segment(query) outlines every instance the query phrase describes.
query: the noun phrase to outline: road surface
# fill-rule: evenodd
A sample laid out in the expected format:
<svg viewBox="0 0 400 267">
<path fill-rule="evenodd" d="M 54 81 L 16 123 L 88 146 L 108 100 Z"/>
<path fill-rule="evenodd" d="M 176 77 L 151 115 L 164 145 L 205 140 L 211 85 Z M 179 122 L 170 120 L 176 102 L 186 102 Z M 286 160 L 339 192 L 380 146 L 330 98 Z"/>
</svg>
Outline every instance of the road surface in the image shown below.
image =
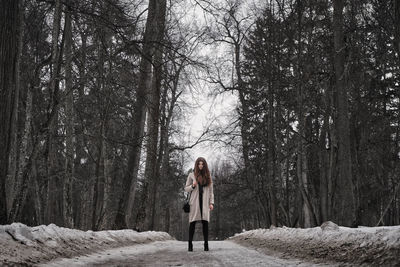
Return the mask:
<svg viewBox="0 0 400 267">
<path fill-rule="evenodd" d="M 294 259 L 284 259 L 276 257 L 272 254 L 268 255 L 253 249 L 242 246 L 231 241 L 210 241 L 209 244 L 210 251 L 203 251 L 203 241 L 193 241 L 194 252 L 187 252 L 187 242 L 172 240 L 167 241 L 158 241 L 147 244 L 140 244 L 132 246 L 116 248 L 84 256 L 79 257 L 58 259 L 38 266 L 142 266 L 241 266 L 303 266 L 332 266 L 332 264 L 328 265 L 314 264 Z"/>
</svg>

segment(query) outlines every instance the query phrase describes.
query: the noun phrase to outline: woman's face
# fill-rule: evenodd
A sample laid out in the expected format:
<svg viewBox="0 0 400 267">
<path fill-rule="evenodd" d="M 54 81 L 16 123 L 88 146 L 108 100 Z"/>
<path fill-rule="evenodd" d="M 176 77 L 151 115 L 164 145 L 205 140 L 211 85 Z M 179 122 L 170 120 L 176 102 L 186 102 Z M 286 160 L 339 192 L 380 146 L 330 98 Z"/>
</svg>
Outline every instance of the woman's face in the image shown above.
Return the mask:
<svg viewBox="0 0 400 267">
<path fill-rule="evenodd" d="M 198 164 L 199 169 L 202 170 L 203 168 L 203 162 L 201 161 L 199 161 Z"/>
</svg>

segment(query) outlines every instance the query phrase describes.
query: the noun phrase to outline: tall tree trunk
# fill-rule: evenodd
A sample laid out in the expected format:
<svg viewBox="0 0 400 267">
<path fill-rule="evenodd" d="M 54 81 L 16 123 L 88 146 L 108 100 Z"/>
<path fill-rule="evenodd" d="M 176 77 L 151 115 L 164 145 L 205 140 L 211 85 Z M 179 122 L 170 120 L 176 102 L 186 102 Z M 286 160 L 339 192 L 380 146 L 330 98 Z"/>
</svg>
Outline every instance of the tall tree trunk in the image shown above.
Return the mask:
<svg viewBox="0 0 400 267">
<path fill-rule="evenodd" d="M 102 28 L 99 29 L 98 44 L 98 51 L 99 57 L 98 68 L 97 89 L 99 92 L 99 100 L 101 109 L 100 112 L 100 131 L 98 135 L 98 149 L 97 158 L 95 166 L 95 183 L 93 189 L 92 216 L 92 230 L 98 230 L 99 224 L 102 219 L 104 199 L 104 184 L 105 186 L 104 168 L 105 148 L 106 144 L 105 140 L 106 136 L 107 120 L 107 100 L 103 99 L 100 95 L 106 95 L 105 74 L 105 61 L 104 57 L 106 52 L 104 47 L 108 47 L 105 43 L 106 34 Z"/>
<path fill-rule="evenodd" d="M 73 220 L 73 183 L 75 170 L 74 161 L 74 156 L 75 152 L 74 145 L 74 104 L 73 95 L 72 72 L 72 31 L 71 10 L 68 9 L 65 13 L 65 55 L 66 59 L 65 66 L 65 86 L 66 100 L 65 104 L 66 120 L 66 146 L 65 169 L 65 176 L 63 184 L 63 211 L 64 225 L 69 228 L 74 228 L 75 224 Z"/>
<path fill-rule="evenodd" d="M 149 224 L 149 229 L 153 229 L 156 227 L 156 223 L 160 218 L 158 215 L 159 213 L 157 209 L 160 195 L 160 164 L 162 161 L 162 157 L 163 147 L 160 140 L 158 157 L 157 154 L 157 148 L 158 132 L 160 112 L 159 110 L 160 104 L 160 94 L 161 84 L 163 73 L 163 49 L 159 48 L 155 54 L 155 63 L 154 90 L 154 95 L 153 104 L 155 105 L 154 114 L 152 120 L 155 127 L 154 135 L 148 136 L 153 138 L 152 142 L 155 142 L 154 151 L 155 152 L 153 155 L 156 161 L 156 165 L 154 167 L 153 180 L 154 180 L 152 196 L 151 202 L 153 207 L 151 211 L 151 219 Z M 158 28 L 164 35 L 165 25 L 165 18 L 163 25 Z"/>
<path fill-rule="evenodd" d="M 0 5 L 2 7 L 0 13 L 0 126 L 0 198 L 0 224 L 6 224 L 8 220 L 7 210 L 6 179 L 8 172 L 9 157 L 12 137 L 10 136 L 11 132 L 13 120 L 12 120 L 15 102 L 16 78 L 15 73 L 16 74 L 18 51 L 18 40 L 19 0 L 1 0 Z"/>
<path fill-rule="evenodd" d="M 301 70 L 303 67 L 303 60 L 302 55 L 303 51 L 302 38 L 303 31 L 302 30 L 303 6 L 302 2 L 299 0 L 297 2 L 297 14 L 298 18 L 297 25 L 298 34 L 297 57 L 298 55 L 297 62 L 296 70 L 297 82 L 297 103 L 298 125 L 297 148 L 297 168 L 298 186 L 302 201 L 302 216 L 303 220 L 300 221 L 303 227 L 311 227 L 311 212 L 307 200 L 307 196 L 308 192 L 307 188 L 308 182 L 307 183 L 308 178 L 307 161 L 305 148 L 304 144 L 305 132 L 305 113 L 303 105 L 304 92 L 303 83 L 303 78 Z"/>
<path fill-rule="evenodd" d="M 154 52 L 153 60 L 154 64 L 151 91 L 149 92 L 148 111 L 148 116 L 147 125 L 148 129 L 147 133 L 146 152 L 146 164 L 144 176 L 144 188 L 147 190 L 144 190 L 141 199 L 141 212 L 145 211 L 144 218 L 139 218 L 139 229 L 153 230 L 154 225 L 156 197 L 159 180 L 159 169 L 156 167 L 157 163 L 157 152 L 158 134 L 160 111 L 160 93 L 162 77 L 162 65 L 163 49 L 160 45 Z M 157 19 L 155 23 L 156 31 L 156 37 L 157 43 L 163 43 L 164 38 L 166 11 L 166 0 L 159 0 L 156 6 Z"/>
<path fill-rule="evenodd" d="M 23 213 L 24 204 L 28 193 L 28 185 L 30 178 L 31 174 L 33 165 L 35 162 L 38 152 L 38 136 L 33 142 L 31 151 L 28 155 L 29 140 L 31 136 L 32 110 L 32 94 L 30 86 L 27 91 L 26 114 L 25 123 L 23 136 L 22 136 L 19 161 L 18 166 L 18 172 L 17 176 L 13 202 L 10 212 L 10 221 L 20 221 L 22 217 Z M 40 211 L 40 206 L 34 207 L 39 211 L 37 220 L 41 220 L 42 218 Z M 36 168 L 32 171 L 36 172 Z"/>
<path fill-rule="evenodd" d="M 57 135 L 58 121 L 57 109 L 58 109 L 58 86 L 59 79 L 58 75 L 59 63 L 59 56 L 58 41 L 60 29 L 61 11 L 61 4 L 60 0 L 56 0 L 55 4 L 53 20 L 52 37 L 52 47 L 51 70 L 49 93 L 50 97 L 49 114 L 54 114 L 54 116 L 49 115 L 50 119 L 47 141 L 47 182 L 46 220 L 47 223 L 57 223 L 56 219 L 61 215 L 58 210 L 57 207 L 59 195 L 57 189 L 57 176 L 55 173 L 57 154 L 57 150 L 55 142 L 55 136 Z"/>
<path fill-rule="evenodd" d="M 158 194 L 160 178 L 160 169 L 158 165 L 158 151 L 157 147 L 158 143 L 159 111 L 160 93 L 159 86 L 157 85 L 158 81 L 153 81 L 153 87 L 157 87 L 159 88 L 153 88 L 153 95 L 152 100 L 150 105 L 152 106 L 148 111 L 148 123 L 149 127 L 148 134 L 149 142 L 147 143 L 146 156 L 146 160 L 145 179 L 148 179 L 150 185 L 148 194 L 149 196 L 149 200 L 146 205 L 146 221 L 147 229 L 154 230 L 156 211 L 157 196 Z M 154 79 L 156 80 L 160 79 L 161 83 L 161 68 L 155 68 L 155 76 L 159 76 L 159 78 L 155 77 Z M 157 51 L 155 58 L 157 58 Z"/>
<path fill-rule="evenodd" d="M 169 89 L 169 86 L 164 86 L 160 105 L 160 114 L 161 118 L 160 127 L 160 139 L 157 160 L 157 165 L 156 167 L 159 174 L 159 186 L 157 186 L 157 192 L 154 213 L 159 215 L 155 220 L 157 224 L 154 227 L 154 229 L 159 230 L 163 229 L 167 232 L 169 231 L 170 221 L 170 217 L 171 215 L 168 206 L 163 205 L 165 202 L 166 190 L 162 190 L 166 184 L 169 159 L 168 137 L 167 118 L 167 97 Z M 164 215 L 164 221 L 160 218 L 162 209 L 166 211 Z"/>
<path fill-rule="evenodd" d="M 38 225 L 40 225 L 44 224 L 43 209 L 43 199 L 41 193 L 41 189 L 39 185 L 37 167 L 37 163 L 35 159 L 32 164 L 32 169 L 31 174 L 32 172 L 33 186 L 33 196 L 34 200 L 35 210 L 36 221 Z"/>
<path fill-rule="evenodd" d="M 344 7 L 343 0 L 334 0 L 334 7 L 333 23 L 334 35 L 334 47 L 335 51 L 334 58 L 336 88 L 338 96 L 337 107 L 337 111 L 338 115 L 337 120 L 338 142 L 338 174 L 334 208 L 335 214 L 335 221 L 339 224 L 345 226 L 351 226 L 355 220 L 355 202 L 354 198 L 352 174 L 350 143 L 349 121 L 348 114 L 348 99 L 346 86 L 344 77 L 345 57 L 345 49 L 343 27 L 344 29 L 343 14 L 343 9 Z"/>
<path fill-rule="evenodd" d="M 163 205 L 167 196 L 166 190 L 163 190 L 165 183 L 168 179 L 167 180 L 168 173 L 167 175 L 169 159 L 168 138 L 167 117 L 167 105 L 168 103 L 167 98 L 169 86 L 164 86 L 164 88 L 161 99 L 161 109 L 160 113 L 161 117 L 160 134 L 160 143 L 158 152 L 157 163 L 157 168 L 160 168 L 160 179 L 161 189 L 159 189 L 159 197 L 156 204 L 156 213 L 160 214 L 162 210 L 165 210 L 164 218 L 162 222 L 160 218 L 158 222 L 160 224 L 155 228 L 168 233 L 170 225 L 171 220 L 170 219 L 171 214 L 170 211 L 170 207 L 167 205 Z"/>
<path fill-rule="evenodd" d="M 33 133 L 34 127 L 32 123 L 33 119 L 33 95 L 34 89 L 40 84 L 39 73 L 40 67 L 36 67 L 32 72 L 33 79 L 32 80 L 32 84 L 28 84 L 27 88 L 26 97 L 25 120 L 19 150 L 19 156 L 17 169 L 18 171 L 16 177 L 12 205 L 9 213 L 10 221 L 19 221 L 22 219 L 25 200 L 28 193 L 28 186 L 31 175 L 35 180 L 35 187 L 37 184 L 37 180 L 36 159 L 39 152 L 39 135 L 40 135 L 47 131 L 50 122 L 55 113 L 53 110 L 48 119 L 38 130 L 36 137 Z M 38 197 L 40 197 L 35 204 L 37 223 L 44 223 L 43 198 L 42 194 L 37 193 Z M 39 192 L 39 188 L 37 186 L 37 192 Z"/>
<path fill-rule="evenodd" d="M 329 217 L 328 212 L 328 177 L 329 165 L 328 167 L 329 161 L 329 153 L 326 148 L 328 143 L 326 143 L 329 126 L 329 116 L 327 111 L 325 111 L 323 123 L 321 130 L 321 134 L 319 140 L 319 149 L 320 167 L 319 165 L 320 171 L 320 193 L 319 191 L 320 199 L 320 212 L 321 216 L 320 217 L 323 222 L 327 221 Z M 327 104 L 325 100 L 325 107 L 327 107 Z M 327 99 L 327 97 L 324 98 Z"/>
<path fill-rule="evenodd" d="M 332 203 L 332 179 L 333 173 L 335 169 L 334 164 L 333 166 L 336 152 L 336 142 L 335 133 L 331 126 L 330 121 L 332 117 L 332 105 L 333 101 L 332 92 L 332 84 L 328 81 L 325 86 L 326 87 L 324 96 L 323 101 L 325 107 L 323 123 L 321 131 L 319 147 L 320 147 L 320 193 L 320 209 L 321 219 L 323 222 L 331 219 L 332 211 L 331 213 Z"/>
<path fill-rule="evenodd" d="M 99 224 L 102 219 L 104 199 L 104 186 L 105 182 L 104 177 L 104 168 L 105 146 L 105 128 L 104 121 L 101 122 L 99 138 L 98 143 L 99 141 L 98 157 L 96 161 L 95 168 L 95 183 L 93 187 L 93 192 L 92 213 L 92 230 L 98 230 Z"/>
<path fill-rule="evenodd" d="M 110 110 L 112 103 L 110 100 L 112 95 L 111 92 L 112 84 L 110 80 L 114 76 L 113 62 L 109 55 L 113 53 L 112 34 L 106 27 L 102 26 L 98 28 L 99 34 L 99 47 L 100 61 L 98 65 L 99 67 L 99 88 L 102 96 L 106 96 L 105 100 L 101 100 L 102 105 L 101 118 L 101 134 L 99 154 L 98 167 L 96 176 L 98 180 L 98 183 L 96 188 L 98 196 L 96 207 L 97 216 L 95 225 L 95 229 L 108 229 L 112 226 L 109 226 L 114 216 L 113 212 L 109 209 L 111 204 L 110 194 L 111 190 L 111 178 L 109 168 L 110 170 L 111 161 L 109 155 L 109 147 L 107 139 L 110 130 L 110 125 L 112 122 L 110 119 Z M 108 9 L 110 4 L 106 3 L 101 8 L 104 17 L 110 16 Z"/>
<path fill-rule="evenodd" d="M 22 192 L 21 192 L 25 182 L 23 178 L 24 178 L 24 173 L 28 165 L 28 161 L 27 156 L 29 139 L 31 136 L 32 109 L 32 93 L 29 85 L 27 92 L 26 103 L 25 118 L 24 131 L 21 140 L 20 150 L 19 155 L 20 155 L 18 165 L 18 171 L 15 182 L 14 188 L 13 201 L 12 206 L 10 212 L 10 217 L 12 221 L 16 220 L 21 212 L 23 204 L 25 198 L 20 196 L 26 195 Z"/>
<path fill-rule="evenodd" d="M 151 67 L 154 51 L 154 42 L 156 35 L 156 29 L 155 22 L 158 18 L 156 9 L 158 4 L 156 0 L 150 0 L 148 7 L 148 14 L 146 22 L 146 27 L 144 35 L 142 54 L 139 69 L 139 80 L 136 94 L 137 98 L 134 105 L 132 144 L 128 153 L 128 165 L 123 179 L 122 186 L 123 191 L 118 202 L 117 214 L 115 219 L 114 228 L 121 229 L 131 225 L 136 188 L 137 179 L 144 129 L 146 114 L 146 106 L 147 92 L 150 85 L 151 77 Z"/>
<path fill-rule="evenodd" d="M 327 212 L 328 218 L 330 221 L 333 217 L 334 190 L 335 186 L 334 185 L 334 178 L 337 174 L 337 160 L 336 162 L 337 154 L 337 140 L 336 131 L 334 125 L 334 123 L 329 123 L 328 126 L 329 126 L 328 133 L 329 137 L 328 139 L 329 143 L 329 147 L 330 149 L 328 155 L 328 161 L 327 174 L 328 202 L 328 210 Z M 333 103 L 333 92 L 330 97 L 331 97 L 331 106 Z M 333 117 L 332 115 L 329 117 Z"/>
<path fill-rule="evenodd" d="M 275 147 L 276 139 L 275 141 L 274 118 L 274 109 L 273 105 L 274 101 L 273 83 L 270 83 L 268 90 L 268 108 L 267 115 L 268 113 L 267 130 L 268 133 L 267 138 L 267 164 L 268 174 L 267 176 L 268 192 L 270 204 L 270 208 L 271 224 L 277 227 L 277 205 L 275 183 L 276 171 L 275 173 L 276 167 L 276 152 Z M 271 78 L 274 79 L 274 75 L 271 75 Z"/>
<path fill-rule="evenodd" d="M 169 133 L 170 125 L 172 118 L 175 105 L 178 99 L 182 92 L 177 93 L 180 74 L 184 67 L 184 61 L 180 64 L 174 62 L 174 76 L 173 83 L 171 91 L 171 103 L 170 101 L 168 111 L 167 109 L 167 98 L 169 86 L 165 86 L 163 96 L 161 102 L 161 112 L 162 116 L 160 138 L 160 146 L 158 160 L 161 164 L 160 181 L 161 188 L 167 185 L 168 177 L 168 172 L 170 157 Z M 160 199 L 158 199 L 158 209 L 155 210 L 159 213 L 163 206 L 169 206 L 163 203 L 169 203 L 167 200 L 170 196 L 166 190 L 159 190 L 160 194 Z M 164 207 L 168 209 L 168 211 L 165 215 L 165 222 L 164 229 L 169 229 L 170 219 L 171 214 L 168 207 Z"/>
<path fill-rule="evenodd" d="M 160 105 L 160 114 L 161 118 L 160 127 L 160 138 L 158 154 L 157 159 L 157 166 L 155 167 L 159 169 L 160 183 L 159 181 L 160 186 L 157 190 L 158 195 L 156 196 L 155 211 L 156 214 L 159 214 L 157 222 L 159 224 L 154 226 L 155 229 L 159 230 L 163 229 L 164 231 L 169 232 L 170 222 L 170 218 L 171 214 L 168 206 L 162 205 L 165 203 L 166 193 L 164 189 L 165 182 L 167 179 L 167 175 L 169 159 L 168 142 L 167 114 L 167 106 L 168 102 L 167 99 L 169 88 L 169 86 L 164 86 Z M 165 210 L 164 218 L 163 220 L 160 218 L 162 210 Z M 165 74 L 165 76 L 169 74 Z"/>
<path fill-rule="evenodd" d="M 286 171 L 285 176 L 285 207 L 287 211 L 289 214 L 288 218 L 288 222 L 287 222 L 289 226 L 292 226 L 292 219 L 290 215 L 291 206 L 290 199 L 290 165 L 291 165 L 290 161 L 289 156 L 286 156 L 286 160 L 285 167 Z M 287 125 L 285 134 L 285 138 L 288 142 L 290 134 L 290 125 L 288 122 Z M 290 117 L 290 113 L 289 109 L 287 109 L 286 114 L 287 119 L 285 119 L 289 122 Z M 290 155 L 290 149 L 288 144 L 286 144 L 286 155 Z"/>
<path fill-rule="evenodd" d="M 99 227 L 102 230 L 110 229 L 112 227 L 112 223 L 115 218 L 114 216 L 114 212 L 112 209 L 112 194 L 111 196 L 113 182 L 112 184 L 111 168 L 113 164 L 114 158 L 109 158 L 108 154 L 112 149 L 109 144 L 105 141 L 104 148 L 103 166 L 104 184 L 103 209 L 101 216 L 101 221 Z"/>
<path fill-rule="evenodd" d="M 11 208 L 14 196 L 14 192 L 15 182 L 17 180 L 18 154 L 19 151 L 18 146 L 19 140 L 18 136 L 19 104 L 19 100 L 21 88 L 20 69 L 20 62 L 23 44 L 24 26 L 24 1 L 19 1 L 19 14 L 18 45 L 18 49 L 16 61 L 15 74 L 15 80 L 14 109 L 12 113 L 12 119 L 10 132 L 11 138 L 11 143 L 9 161 L 8 179 L 8 183 L 6 183 L 6 187 L 10 193 L 7 196 L 7 208 L 8 212 Z"/>
<path fill-rule="evenodd" d="M 88 205 L 88 201 L 83 200 L 88 197 L 88 192 L 85 192 L 85 180 L 81 178 L 76 180 L 78 182 L 74 183 L 75 201 L 73 210 L 74 214 L 74 219 L 76 227 L 83 229 L 87 229 L 86 225 L 85 214 L 88 209 L 85 207 Z M 87 33 L 83 29 L 80 34 L 81 41 L 80 56 L 80 62 L 82 63 L 77 66 L 79 70 L 79 82 L 78 93 L 79 97 L 76 103 L 77 108 L 82 108 L 81 101 L 82 103 L 85 96 L 86 72 L 86 68 L 87 38 Z M 85 150 L 84 130 L 84 126 L 79 126 L 77 123 L 75 130 L 76 134 L 76 167 L 80 168 L 81 164 L 81 160 L 87 156 Z M 82 205 L 78 204 L 80 203 L 85 203 Z"/>
<path fill-rule="evenodd" d="M 257 196 L 257 199 L 259 199 L 257 189 L 257 183 L 255 180 L 256 175 L 252 172 L 251 165 L 249 157 L 249 149 L 250 143 L 249 136 L 250 124 L 247 117 L 249 113 L 248 103 L 245 98 L 246 93 L 246 89 L 245 84 L 242 78 L 241 63 L 240 59 L 241 49 L 241 44 L 236 42 L 234 46 L 235 66 L 236 75 L 237 79 L 237 89 L 239 96 L 239 100 L 242 111 L 240 115 L 240 133 L 242 144 L 242 152 L 244 164 L 244 177 L 247 184 L 251 189 L 253 193 Z M 260 208 L 265 212 L 264 205 Z"/>
</svg>

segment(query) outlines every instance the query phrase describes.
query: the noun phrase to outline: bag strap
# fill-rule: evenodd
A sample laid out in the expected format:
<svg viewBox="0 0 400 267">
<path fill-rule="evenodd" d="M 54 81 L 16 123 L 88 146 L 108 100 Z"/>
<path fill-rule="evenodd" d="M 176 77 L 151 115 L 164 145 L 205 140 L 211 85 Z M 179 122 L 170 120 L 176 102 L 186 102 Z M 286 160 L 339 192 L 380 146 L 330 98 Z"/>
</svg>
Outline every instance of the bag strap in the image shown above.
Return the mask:
<svg viewBox="0 0 400 267">
<path fill-rule="evenodd" d="M 188 200 L 190 195 L 191 195 L 191 193 L 194 189 L 193 190 L 188 193 L 190 194 L 187 194 L 186 200 Z M 195 177 L 195 179 L 196 179 L 196 178 Z"/>
</svg>

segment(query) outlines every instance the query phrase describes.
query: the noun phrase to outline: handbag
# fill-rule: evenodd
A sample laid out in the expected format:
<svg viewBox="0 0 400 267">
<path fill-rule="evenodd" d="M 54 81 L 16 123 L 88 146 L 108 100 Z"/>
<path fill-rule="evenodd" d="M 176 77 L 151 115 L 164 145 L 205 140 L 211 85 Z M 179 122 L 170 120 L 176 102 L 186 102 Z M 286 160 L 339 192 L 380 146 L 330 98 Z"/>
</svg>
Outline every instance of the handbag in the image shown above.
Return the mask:
<svg viewBox="0 0 400 267">
<path fill-rule="evenodd" d="M 187 197 L 183 206 L 183 209 L 185 213 L 189 213 L 190 211 L 190 204 L 189 204 L 191 192 L 187 195 Z"/>
<path fill-rule="evenodd" d="M 190 192 L 187 196 L 187 197 L 183 206 L 183 209 L 185 213 L 189 213 L 190 211 L 190 206 L 189 202 L 190 200 L 190 196 L 192 191 L 190 191 Z"/>
</svg>

